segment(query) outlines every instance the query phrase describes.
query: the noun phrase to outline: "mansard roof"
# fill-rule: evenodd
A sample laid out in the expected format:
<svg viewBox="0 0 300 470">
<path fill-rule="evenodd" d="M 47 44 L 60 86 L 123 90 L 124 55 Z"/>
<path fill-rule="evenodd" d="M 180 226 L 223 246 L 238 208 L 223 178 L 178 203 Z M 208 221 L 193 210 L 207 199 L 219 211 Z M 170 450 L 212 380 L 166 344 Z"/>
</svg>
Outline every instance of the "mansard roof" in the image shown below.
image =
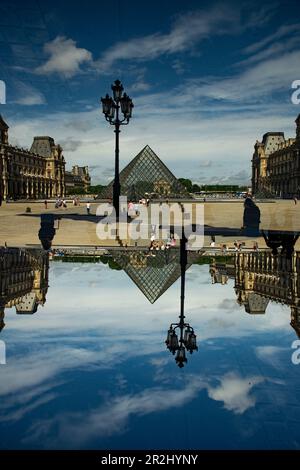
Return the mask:
<svg viewBox="0 0 300 470">
<path fill-rule="evenodd" d="M 35 136 L 30 151 L 33 153 L 40 155 L 44 157 L 50 157 L 52 154 L 52 149 L 55 145 L 54 139 L 52 137 L 46 136 Z"/>
</svg>

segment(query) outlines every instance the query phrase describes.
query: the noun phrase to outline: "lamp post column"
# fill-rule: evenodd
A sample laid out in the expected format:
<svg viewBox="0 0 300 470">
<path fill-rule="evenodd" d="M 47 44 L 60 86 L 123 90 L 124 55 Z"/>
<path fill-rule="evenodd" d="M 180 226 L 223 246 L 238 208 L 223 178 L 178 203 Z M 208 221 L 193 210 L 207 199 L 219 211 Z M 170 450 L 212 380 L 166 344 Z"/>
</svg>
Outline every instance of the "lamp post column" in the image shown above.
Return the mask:
<svg viewBox="0 0 300 470">
<path fill-rule="evenodd" d="M 180 241 L 180 254 L 181 276 L 181 285 L 180 308 L 180 317 L 179 315 L 180 323 L 180 346 L 184 345 L 183 344 L 183 330 L 185 323 L 184 307 L 185 301 L 185 277 L 186 273 L 187 257 L 186 244 L 187 240 L 184 233 L 184 228 L 183 219 L 182 222 L 182 233 Z"/>
<path fill-rule="evenodd" d="M 119 217 L 119 207 L 120 189 L 119 168 L 119 136 L 120 132 L 119 113 L 119 106 L 117 106 L 116 114 L 115 133 L 115 174 L 113 186 L 113 205 L 115 209 L 116 214 L 116 218 L 118 221 Z"/>
</svg>

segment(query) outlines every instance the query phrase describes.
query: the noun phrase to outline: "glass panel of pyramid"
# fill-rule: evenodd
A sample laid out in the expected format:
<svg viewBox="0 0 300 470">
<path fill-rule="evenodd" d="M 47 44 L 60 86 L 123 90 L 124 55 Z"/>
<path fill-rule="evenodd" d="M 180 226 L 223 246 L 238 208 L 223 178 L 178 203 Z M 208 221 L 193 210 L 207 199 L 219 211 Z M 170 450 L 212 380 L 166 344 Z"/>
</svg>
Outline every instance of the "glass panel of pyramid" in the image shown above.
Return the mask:
<svg viewBox="0 0 300 470">
<path fill-rule="evenodd" d="M 152 253 L 147 250 L 114 249 L 109 251 L 113 258 L 132 280 L 151 303 L 153 303 L 181 276 L 180 256 L 179 249 L 171 249 L 169 250 L 159 250 Z M 188 255 L 188 263 L 185 269 L 189 268 L 195 259 L 199 258 L 199 254 L 193 253 Z"/>
<path fill-rule="evenodd" d="M 127 196 L 128 200 L 136 201 L 148 195 L 155 197 L 176 198 L 191 198 L 185 188 L 171 172 L 150 147 L 147 144 L 141 151 L 120 173 L 121 195 Z M 103 191 L 99 197 L 104 198 L 112 198 L 113 192 L 113 180 Z"/>
</svg>

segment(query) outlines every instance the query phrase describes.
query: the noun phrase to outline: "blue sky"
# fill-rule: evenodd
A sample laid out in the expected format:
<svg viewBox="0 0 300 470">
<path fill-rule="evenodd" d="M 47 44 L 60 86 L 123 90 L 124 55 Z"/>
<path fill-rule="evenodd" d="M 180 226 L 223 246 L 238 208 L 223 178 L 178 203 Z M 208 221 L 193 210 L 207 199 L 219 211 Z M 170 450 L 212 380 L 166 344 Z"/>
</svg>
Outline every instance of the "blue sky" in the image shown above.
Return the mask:
<svg viewBox="0 0 300 470">
<path fill-rule="evenodd" d="M 246 183 L 250 175 L 250 161 L 255 140 L 261 138 L 263 132 L 283 130 L 289 138 L 295 134 L 294 121 L 300 109 L 291 102 L 291 83 L 300 78 L 300 5 L 297 1 L 257 2 L 153 1 L 147 4 L 135 1 L 42 1 L 30 0 L 25 2 L 1 0 L 0 9 L 0 80 L 5 80 L 7 91 L 7 102 L 0 110 L 10 125 L 10 142 L 23 147 L 30 147 L 33 135 L 50 135 L 63 146 L 68 167 L 76 163 L 90 166 L 94 183 L 107 183 L 113 175 L 114 135 L 100 112 L 99 100 L 110 88 L 110 84 L 119 77 L 135 103 L 133 120 L 121 133 L 121 168 L 148 143 L 177 176 L 189 177 L 200 183 L 219 182 Z"/>
<path fill-rule="evenodd" d="M 300 448 L 299 422 L 300 418 L 299 367 L 291 363 L 291 345 L 297 335 L 290 325 L 290 310 L 288 306 L 270 302 L 264 315 L 250 315 L 237 303 L 233 279 L 227 285 L 211 284 L 209 266 L 192 266 L 186 273 L 186 314 L 197 335 L 199 351 L 188 357 L 188 363 L 182 370 L 178 368 L 172 355 L 166 349 L 164 342 L 168 326 L 178 318 L 180 280 L 175 283 L 152 305 L 123 271 L 115 271 L 102 264 L 58 263 L 50 263 L 49 284 L 46 304 L 33 315 L 15 315 L 15 308 L 5 310 L 5 326 L 0 336 L 6 343 L 7 364 L 0 367 L 0 420 L 1 448 L 89 448 L 102 449 L 247 448 Z"/>
</svg>

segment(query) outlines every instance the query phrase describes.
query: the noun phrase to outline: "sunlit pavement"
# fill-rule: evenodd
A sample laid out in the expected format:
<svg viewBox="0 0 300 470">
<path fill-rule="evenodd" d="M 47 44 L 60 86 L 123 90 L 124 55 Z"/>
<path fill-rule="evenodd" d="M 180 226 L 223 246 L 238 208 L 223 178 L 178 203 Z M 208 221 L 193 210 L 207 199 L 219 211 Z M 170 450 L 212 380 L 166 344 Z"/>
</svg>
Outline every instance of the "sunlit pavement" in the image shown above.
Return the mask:
<svg viewBox="0 0 300 470">
<path fill-rule="evenodd" d="M 53 245 L 79 245 L 102 246 L 126 246 L 145 245 L 146 241 L 140 240 L 136 241 L 124 236 L 116 240 L 106 239 L 99 239 L 96 232 L 97 223 L 100 219 L 95 216 L 99 203 L 91 203 L 91 215 L 88 216 L 84 202 L 80 207 L 74 207 L 70 203 L 66 209 L 54 209 L 54 202 L 49 203 L 46 211 L 42 201 L 34 202 L 3 203 L 0 209 L 0 245 L 7 244 L 11 246 L 39 244 L 38 232 L 40 227 L 40 214 L 50 212 L 61 217 L 58 230 L 53 241 Z M 261 212 L 261 223 L 260 227 L 264 229 L 300 231 L 300 202 L 296 206 L 292 200 L 282 200 L 273 202 L 258 202 Z M 228 202 L 205 202 L 204 207 L 204 217 L 205 225 L 216 227 L 241 228 L 243 216 L 243 200 Z M 216 236 L 216 244 L 225 243 L 230 246 L 237 237 L 227 237 Z M 259 246 L 265 246 L 263 238 L 257 238 Z M 208 246 L 210 242 L 210 237 L 206 236 L 204 245 Z M 253 238 L 246 241 L 248 246 L 253 245 Z M 31 213 L 26 213 L 26 207 L 30 207 Z M 296 247 L 300 247 L 300 242 L 298 241 Z M 238 237 L 241 241 L 246 238 Z M 175 218 L 174 223 L 178 222 Z"/>
</svg>

